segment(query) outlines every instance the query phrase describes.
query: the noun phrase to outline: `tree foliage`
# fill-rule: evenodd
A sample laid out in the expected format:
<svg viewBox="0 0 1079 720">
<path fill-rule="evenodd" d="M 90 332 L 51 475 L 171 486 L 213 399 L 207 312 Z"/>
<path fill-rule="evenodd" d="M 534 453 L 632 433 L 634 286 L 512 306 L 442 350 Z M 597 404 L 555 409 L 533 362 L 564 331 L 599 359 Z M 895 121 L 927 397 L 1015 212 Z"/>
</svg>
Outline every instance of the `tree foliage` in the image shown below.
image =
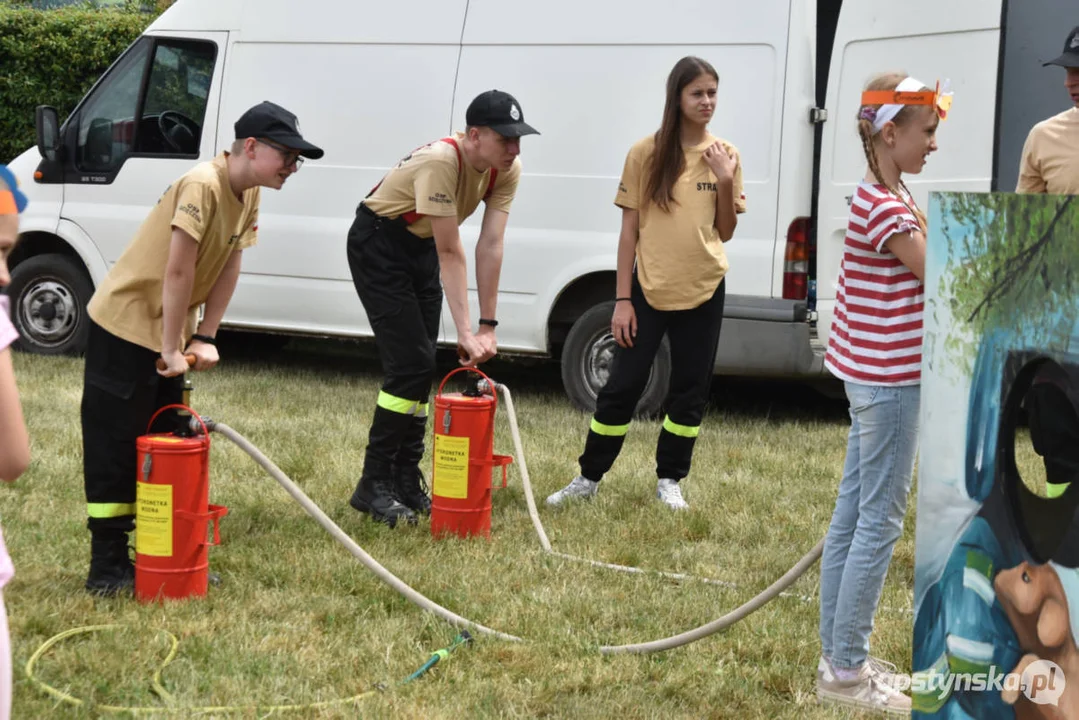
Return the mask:
<svg viewBox="0 0 1079 720">
<path fill-rule="evenodd" d="M 66 117 L 97 79 L 156 16 L 156 11 L 147 13 L 121 9 L 95 9 L 88 6 L 41 10 L 0 3 L 0 55 L 4 69 L 0 76 L 0 162 L 7 162 L 35 143 L 34 110 L 39 104 L 57 107 L 61 120 Z"/>
<path fill-rule="evenodd" d="M 968 368 L 975 354 L 977 339 L 994 328 L 1010 329 L 1034 347 L 1067 347 L 1079 317 L 1079 208 L 1072 197 L 1002 193 L 941 194 L 942 233 L 947 242 L 948 258 L 940 281 L 939 296 L 947 300 L 957 328 L 944 341 L 946 353 Z"/>
</svg>

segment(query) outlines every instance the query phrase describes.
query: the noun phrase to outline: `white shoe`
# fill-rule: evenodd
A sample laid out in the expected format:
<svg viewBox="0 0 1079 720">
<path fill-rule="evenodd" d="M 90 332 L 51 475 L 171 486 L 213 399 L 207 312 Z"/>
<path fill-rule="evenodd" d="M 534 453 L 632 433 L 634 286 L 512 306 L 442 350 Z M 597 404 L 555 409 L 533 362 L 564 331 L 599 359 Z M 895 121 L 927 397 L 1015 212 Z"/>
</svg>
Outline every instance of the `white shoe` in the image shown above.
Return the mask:
<svg viewBox="0 0 1079 720">
<path fill-rule="evenodd" d="M 678 482 L 670 479 L 663 478 L 658 480 L 657 493 L 657 497 L 673 510 L 686 510 L 690 507 L 683 498 L 680 486 Z"/>
<path fill-rule="evenodd" d="M 900 682 L 897 665 L 871 655 L 866 660 L 872 674 L 882 683 L 894 687 Z M 833 682 L 835 678 L 830 665 L 822 655 L 818 660 L 817 675 L 817 682 Z"/>
<path fill-rule="evenodd" d="M 871 655 L 867 657 L 867 662 L 873 675 L 882 683 L 890 686 L 896 688 L 899 681 L 898 667 L 894 664 Z"/>
<path fill-rule="evenodd" d="M 588 480 L 582 476 L 578 475 L 564 488 L 554 493 L 547 497 L 546 502 L 548 505 L 555 506 L 561 505 L 565 500 L 578 498 L 585 499 L 593 497 L 598 491 L 599 482 Z"/>
<path fill-rule="evenodd" d="M 864 710 L 880 712 L 901 717 L 909 717 L 912 709 L 911 698 L 883 681 L 868 661 L 863 665 L 857 678 L 847 681 L 839 680 L 826 662 L 818 663 L 817 695 L 820 702 L 839 704 Z"/>
</svg>

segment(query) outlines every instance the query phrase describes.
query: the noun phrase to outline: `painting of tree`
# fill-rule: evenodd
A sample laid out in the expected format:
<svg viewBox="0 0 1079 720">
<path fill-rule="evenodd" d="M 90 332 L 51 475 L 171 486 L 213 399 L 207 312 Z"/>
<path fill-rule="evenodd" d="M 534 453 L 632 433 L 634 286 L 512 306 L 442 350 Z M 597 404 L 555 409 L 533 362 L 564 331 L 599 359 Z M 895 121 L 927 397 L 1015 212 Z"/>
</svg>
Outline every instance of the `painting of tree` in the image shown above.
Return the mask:
<svg viewBox="0 0 1079 720">
<path fill-rule="evenodd" d="M 944 339 L 945 356 L 969 370 L 980 338 L 991 329 L 1012 329 L 1034 348 L 1063 349 L 1068 346 L 1079 316 L 1079 209 L 1070 196 L 1035 195 L 1004 193 L 943 193 L 939 195 L 942 221 L 940 231 L 947 242 L 947 258 L 937 295 L 950 306 L 950 313 L 958 327 Z"/>
</svg>

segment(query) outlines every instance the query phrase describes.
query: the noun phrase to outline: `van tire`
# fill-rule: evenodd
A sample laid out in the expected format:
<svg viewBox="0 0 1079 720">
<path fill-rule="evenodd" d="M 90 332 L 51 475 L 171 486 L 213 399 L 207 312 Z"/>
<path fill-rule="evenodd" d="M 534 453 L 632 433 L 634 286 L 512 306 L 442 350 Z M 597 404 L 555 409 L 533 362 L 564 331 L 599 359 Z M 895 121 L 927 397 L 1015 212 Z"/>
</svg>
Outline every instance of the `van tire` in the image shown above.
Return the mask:
<svg viewBox="0 0 1079 720">
<path fill-rule="evenodd" d="M 58 254 L 45 254 L 31 257 L 18 264 L 11 273 L 11 281 L 6 291 L 10 298 L 12 321 L 19 333 L 19 338 L 12 346 L 28 353 L 44 355 L 71 355 L 84 353 L 86 347 L 90 322 L 86 307 L 93 293 L 93 285 L 79 262 L 70 256 Z"/>
<path fill-rule="evenodd" d="M 561 372 L 564 388 L 574 406 L 583 412 L 594 413 L 598 393 L 607 379 L 616 343 L 609 329 L 615 302 L 609 301 L 592 307 L 578 318 L 568 333 L 561 355 Z M 670 384 L 671 360 L 669 341 L 665 335 L 657 351 L 650 376 L 635 411 L 635 418 L 655 418 L 661 413 Z"/>
</svg>

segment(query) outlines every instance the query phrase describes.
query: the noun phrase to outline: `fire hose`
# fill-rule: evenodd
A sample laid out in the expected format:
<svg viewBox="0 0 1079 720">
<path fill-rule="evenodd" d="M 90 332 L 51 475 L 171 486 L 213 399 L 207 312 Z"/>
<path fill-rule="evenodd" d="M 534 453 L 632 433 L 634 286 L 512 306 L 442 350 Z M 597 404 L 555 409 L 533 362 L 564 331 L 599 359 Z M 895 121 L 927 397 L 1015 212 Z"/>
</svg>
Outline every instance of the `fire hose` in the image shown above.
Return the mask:
<svg viewBox="0 0 1079 720">
<path fill-rule="evenodd" d="M 355 557 L 378 577 L 414 604 L 442 618 L 455 627 L 465 627 L 499 639 L 520 642 L 522 638 L 493 629 L 459 615 L 431 600 L 402 581 L 365 551 L 331 519 L 282 471 L 256 447 L 239 433 L 225 424 L 204 418 L 207 429 L 223 435 L 245 452 L 273 477 L 301 506 L 310 515 Z M 732 611 L 708 623 L 674 636 L 641 643 L 599 647 L 601 654 L 648 653 L 669 650 L 697 641 L 730 627 L 770 602 L 798 579 L 820 558 L 824 542 L 823 538 L 781 577 L 756 596 Z M 586 559 L 558 552 L 553 549 L 540 520 L 531 486 L 511 392 L 508 387 L 500 383 L 493 383 L 504 398 L 529 514 L 544 552 L 555 557 L 628 573 L 649 574 L 645 570 Z M 682 574 L 659 572 L 660 576 L 679 580 L 704 579 Z"/>
<path fill-rule="evenodd" d="M 204 432 L 218 432 L 246 453 L 281 485 L 297 503 L 369 570 L 412 603 L 440 617 L 456 628 L 469 628 L 479 633 L 511 642 L 523 642 L 522 638 L 490 628 L 457 614 L 433 601 L 403 582 L 362 548 L 330 518 L 278 467 L 253 444 L 228 425 L 193 415 L 190 420 L 193 431 L 198 424 Z M 713 621 L 673 636 L 640 643 L 598 647 L 601 654 L 650 653 L 673 649 L 708 637 L 737 623 L 781 594 L 800 577 L 820 558 L 824 542 L 823 538 L 785 574 L 749 601 Z M 507 386 L 491 381 L 483 389 L 489 393 L 492 386 L 503 394 L 529 515 L 544 552 L 560 559 L 585 563 L 595 567 L 637 574 L 653 574 L 670 579 L 699 581 L 728 585 L 719 581 L 676 573 L 646 571 L 642 569 L 592 560 L 554 551 L 539 516 L 532 490 L 511 392 Z M 124 712 L 135 715 L 177 712 L 222 712 L 259 709 L 268 711 L 314 709 L 354 703 L 386 688 L 381 685 L 351 697 L 303 705 L 189 707 L 178 705 L 162 684 L 161 674 L 177 654 L 178 641 L 173 634 L 161 629 L 170 641 L 170 652 L 152 677 L 151 688 L 165 702 L 164 706 L 126 707 L 97 704 L 94 709 L 106 712 Z M 72 629 L 50 638 L 31 656 L 26 665 L 27 678 L 43 691 L 60 701 L 75 706 L 88 706 L 87 702 L 51 686 L 37 678 L 34 673 L 35 665 L 56 644 L 70 637 L 119 628 L 119 625 L 99 625 Z M 466 629 L 462 630 L 451 645 L 434 653 L 422 667 L 401 682 L 406 683 L 421 676 L 460 645 L 472 640 Z"/>
</svg>

